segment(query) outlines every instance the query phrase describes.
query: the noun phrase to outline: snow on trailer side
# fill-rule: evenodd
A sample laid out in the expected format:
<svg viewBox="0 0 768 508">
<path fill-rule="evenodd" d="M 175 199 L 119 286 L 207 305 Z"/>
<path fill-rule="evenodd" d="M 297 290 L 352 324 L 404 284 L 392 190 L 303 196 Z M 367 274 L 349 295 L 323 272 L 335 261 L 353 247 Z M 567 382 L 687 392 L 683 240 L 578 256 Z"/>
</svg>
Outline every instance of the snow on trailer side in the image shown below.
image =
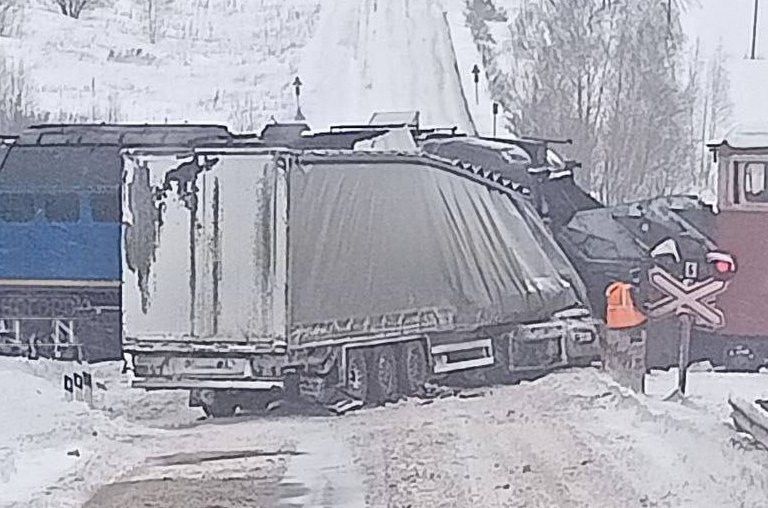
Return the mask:
<svg viewBox="0 0 768 508">
<path fill-rule="evenodd" d="M 143 341 L 223 342 L 240 344 L 250 351 L 278 347 L 285 342 L 285 286 L 284 237 L 286 202 L 284 173 L 278 170 L 271 152 L 245 156 L 205 157 L 186 152 L 165 154 L 156 150 L 131 150 L 125 156 L 123 261 L 125 333 L 129 341 L 140 337 Z M 283 223 L 283 233 L 275 226 Z"/>
</svg>

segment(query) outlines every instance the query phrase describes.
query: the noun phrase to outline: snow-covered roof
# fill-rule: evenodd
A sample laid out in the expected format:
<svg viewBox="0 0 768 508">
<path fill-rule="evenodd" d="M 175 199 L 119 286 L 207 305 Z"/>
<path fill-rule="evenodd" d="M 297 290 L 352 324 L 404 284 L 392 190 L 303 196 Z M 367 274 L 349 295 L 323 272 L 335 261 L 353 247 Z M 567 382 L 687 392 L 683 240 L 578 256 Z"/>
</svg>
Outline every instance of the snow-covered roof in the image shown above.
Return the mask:
<svg viewBox="0 0 768 508">
<path fill-rule="evenodd" d="M 354 146 L 354 150 L 361 151 L 388 151 L 417 152 L 418 148 L 409 129 L 405 127 L 402 128 L 392 129 L 383 134 L 370 139 L 358 141 Z"/>
<path fill-rule="evenodd" d="M 478 138 L 469 136 L 460 138 L 462 142 L 474 145 L 481 146 L 499 151 L 508 162 L 522 162 L 529 163 L 531 162 L 531 158 L 525 150 L 519 146 L 509 143 L 487 139 Z"/>
<path fill-rule="evenodd" d="M 743 149 L 758 148 L 768 148 L 768 118 L 766 122 L 754 124 L 740 124 L 733 127 L 721 138 L 718 138 L 707 143 L 710 146 L 715 147 L 725 145 L 735 148 Z"/>
</svg>

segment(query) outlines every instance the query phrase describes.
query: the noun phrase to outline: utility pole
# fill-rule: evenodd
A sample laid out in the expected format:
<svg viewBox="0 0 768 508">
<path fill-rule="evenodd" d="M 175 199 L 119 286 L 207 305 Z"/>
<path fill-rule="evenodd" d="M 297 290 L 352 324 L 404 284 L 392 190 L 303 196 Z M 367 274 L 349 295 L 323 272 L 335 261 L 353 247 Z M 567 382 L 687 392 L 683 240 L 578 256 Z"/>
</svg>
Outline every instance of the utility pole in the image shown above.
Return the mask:
<svg viewBox="0 0 768 508">
<path fill-rule="evenodd" d="M 296 99 L 297 109 L 295 120 L 298 121 L 303 121 L 306 119 L 303 114 L 300 107 L 300 89 L 303 84 L 297 75 L 292 84 L 294 86 Z"/>
<path fill-rule="evenodd" d="M 479 81 L 479 76 L 480 70 L 477 64 L 476 63 L 473 67 L 472 71 L 471 71 L 474 76 L 474 88 L 475 94 L 476 104 L 479 104 L 479 95 L 478 91 Z"/>
<path fill-rule="evenodd" d="M 493 121 L 493 137 L 496 137 L 497 129 L 497 117 L 499 109 L 499 104 L 494 102 L 492 107 Z"/>
<path fill-rule="evenodd" d="M 751 52 L 751 59 L 754 60 L 756 59 L 756 46 L 757 32 L 758 22 L 759 4 L 759 0 L 755 0 L 754 8 L 753 23 L 752 31 Z"/>
</svg>

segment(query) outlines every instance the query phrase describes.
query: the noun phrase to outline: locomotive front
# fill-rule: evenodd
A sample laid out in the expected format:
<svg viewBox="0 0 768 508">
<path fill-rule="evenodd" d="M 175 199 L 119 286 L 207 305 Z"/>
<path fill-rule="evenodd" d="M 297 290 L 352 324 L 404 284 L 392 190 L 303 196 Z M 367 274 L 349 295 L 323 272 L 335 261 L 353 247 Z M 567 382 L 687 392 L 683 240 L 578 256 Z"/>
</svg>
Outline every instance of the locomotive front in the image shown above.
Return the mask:
<svg viewBox="0 0 768 508">
<path fill-rule="evenodd" d="M 715 217 L 712 234 L 718 245 L 734 254 L 738 264 L 738 273 L 733 279 L 727 292 L 718 297 L 718 303 L 723 309 L 727 317 L 725 328 L 718 331 L 719 342 L 727 365 L 740 370 L 754 370 L 768 363 L 768 273 L 765 268 L 766 253 L 768 249 L 768 129 L 754 128 L 741 128 L 733 131 L 723 139 L 710 145 L 718 171 L 718 213 Z"/>
</svg>

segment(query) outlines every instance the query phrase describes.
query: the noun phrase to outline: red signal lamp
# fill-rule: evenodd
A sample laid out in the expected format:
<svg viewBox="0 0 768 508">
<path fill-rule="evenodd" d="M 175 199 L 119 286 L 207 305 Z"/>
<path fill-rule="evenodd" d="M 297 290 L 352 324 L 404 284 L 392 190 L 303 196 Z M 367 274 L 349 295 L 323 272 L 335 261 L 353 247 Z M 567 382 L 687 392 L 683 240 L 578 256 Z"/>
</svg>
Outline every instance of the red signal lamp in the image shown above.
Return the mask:
<svg viewBox="0 0 768 508">
<path fill-rule="evenodd" d="M 707 262 L 713 264 L 715 271 L 715 277 L 722 280 L 729 279 L 736 273 L 737 269 L 735 260 L 731 254 L 723 252 L 711 252 L 706 255 Z"/>
<path fill-rule="evenodd" d="M 732 271 L 732 266 L 730 263 L 723 261 L 716 261 L 714 266 L 716 270 L 720 273 L 726 273 Z"/>
</svg>

